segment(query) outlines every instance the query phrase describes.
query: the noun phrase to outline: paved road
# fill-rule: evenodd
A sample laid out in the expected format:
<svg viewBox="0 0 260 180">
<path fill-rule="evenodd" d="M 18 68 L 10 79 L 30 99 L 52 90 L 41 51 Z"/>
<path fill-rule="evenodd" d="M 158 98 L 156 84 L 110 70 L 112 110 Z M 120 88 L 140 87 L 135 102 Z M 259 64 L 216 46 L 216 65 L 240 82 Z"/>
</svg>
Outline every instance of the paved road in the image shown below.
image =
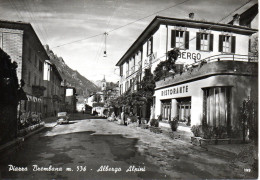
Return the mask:
<svg viewBox="0 0 260 180">
<path fill-rule="evenodd" d="M 0 179 L 6 178 L 31 179 L 125 179 L 217 179 L 237 179 L 242 178 L 247 179 L 252 178 L 256 179 L 257 175 L 245 172 L 243 168 L 248 168 L 247 164 L 230 157 L 221 156 L 192 145 L 188 142 L 177 139 L 172 139 L 162 134 L 156 134 L 149 131 L 149 130 L 126 126 L 121 126 L 103 119 L 87 119 L 75 121 L 71 124 L 54 126 L 54 124 L 48 124 L 48 126 L 44 131 L 37 134 L 24 141 L 21 145 L 5 153 L 0 155 Z M 136 172 L 131 171 L 126 172 L 129 167 L 137 167 Z M 28 170 L 18 172 L 13 170 Z M 37 171 L 33 171 L 34 166 Z M 42 172 L 40 168 L 45 168 Z M 8 170 L 11 166 L 11 171 Z"/>
<path fill-rule="evenodd" d="M 139 154 L 136 147 L 138 139 L 134 138 L 126 138 L 119 134 L 95 134 L 96 130 L 102 127 L 95 125 L 95 121 L 99 122 L 103 120 L 82 120 L 80 121 L 75 121 L 71 124 L 61 125 L 46 128 L 45 130 L 31 137 L 18 146 L 5 153 L 0 155 L 0 179 L 10 178 L 39 179 L 111 179 L 170 179 L 170 177 L 159 170 L 159 166 L 154 165 L 146 161 L 145 157 Z M 91 131 L 87 128 L 90 121 L 94 124 Z M 132 169 L 127 172 L 128 168 Z M 130 168 L 134 166 L 136 168 Z"/>
</svg>

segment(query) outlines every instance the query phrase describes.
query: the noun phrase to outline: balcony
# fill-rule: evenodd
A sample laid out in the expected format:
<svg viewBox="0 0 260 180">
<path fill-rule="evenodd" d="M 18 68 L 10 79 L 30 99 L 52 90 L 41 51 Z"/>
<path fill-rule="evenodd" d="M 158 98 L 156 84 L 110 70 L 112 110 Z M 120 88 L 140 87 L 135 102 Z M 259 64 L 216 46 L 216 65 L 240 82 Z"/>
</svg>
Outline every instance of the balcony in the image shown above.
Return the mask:
<svg viewBox="0 0 260 180">
<path fill-rule="evenodd" d="M 217 61 L 234 61 L 251 62 L 258 62 L 258 57 L 250 55 L 246 55 L 232 54 L 218 54 L 220 55 L 216 55 L 208 57 L 204 59 L 198 61 L 185 67 L 184 70 L 184 71 L 189 68 L 192 67 L 199 65 L 202 63 L 205 63 Z"/>
<path fill-rule="evenodd" d="M 163 77 L 158 81 L 156 83 L 156 89 L 166 86 L 171 85 L 176 85 L 182 83 L 186 83 L 198 79 L 215 75 L 226 74 L 238 75 L 242 75 L 257 76 L 258 74 L 258 60 L 256 57 L 240 55 L 223 54 L 223 55 L 212 56 L 189 65 L 186 65 L 183 70 L 178 73 L 172 73 L 166 72 L 164 77 Z"/>
</svg>

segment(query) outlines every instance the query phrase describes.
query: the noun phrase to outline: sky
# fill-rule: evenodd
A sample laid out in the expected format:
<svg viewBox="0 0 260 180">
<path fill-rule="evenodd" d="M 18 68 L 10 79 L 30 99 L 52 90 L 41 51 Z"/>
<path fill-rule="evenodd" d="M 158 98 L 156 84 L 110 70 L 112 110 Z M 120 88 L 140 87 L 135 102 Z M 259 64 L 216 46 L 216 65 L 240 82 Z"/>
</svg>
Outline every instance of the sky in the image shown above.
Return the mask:
<svg viewBox="0 0 260 180">
<path fill-rule="evenodd" d="M 249 0 L 0 0 L 0 19 L 4 20 L 30 22 L 31 23 L 43 45 L 48 44 L 55 54 L 63 58 L 67 65 L 76 70 L 88 79 L 92 81 L 102 80 L 105 75 L 107 81 L 117 82 L 119 79 L 119 69 L 115 65 L 151 21 L 157 15 L 184 19 L 187 18 L 189 13 L 193 12 L 196 20 L 204 20 L 212 22 L 219 22 L 222 18 L 226 16 L 242 5 L 247 3 Z M 252 0 L 239 11 L 247 9 L 257 2 L 257 0 Z M 219 23 L 226 23 L 230 20 L 230 16 Z M 107 53 L 107 57 L 102 56 L 105 49 Z M 107 36 L 105 46 L 105 32 L 109 32 Z M 168 10 L 162 11 L 164 8 Z M 161 11 L 159 14 L 155 12 Z M 124 27 L 117 29 L 123 25 Z"/>
</svg>

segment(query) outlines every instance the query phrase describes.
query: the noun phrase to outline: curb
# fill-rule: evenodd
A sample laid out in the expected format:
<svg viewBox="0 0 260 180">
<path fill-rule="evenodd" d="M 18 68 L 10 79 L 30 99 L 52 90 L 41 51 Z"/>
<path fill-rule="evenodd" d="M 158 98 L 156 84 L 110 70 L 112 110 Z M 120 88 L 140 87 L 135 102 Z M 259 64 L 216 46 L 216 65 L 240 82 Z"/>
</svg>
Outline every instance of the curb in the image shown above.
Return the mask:
<svg viewBox="0 0 260 180">
<path fill-rule="evenodd" d="M 26 139 L 30 137 L 30 136 L 39 132 L 46 128 L 43 124 L 43 127 L 41 127 L 37 129 L 36 130 L 29 133 L 22 137 L 19 137 L 14 140 L 0 146 L 0 152 L 3 152 L 7 150 L 12 147 L 16 146 L 17 145 L 22 143 L 20 142 L 22 142 Z"/>
</svg>

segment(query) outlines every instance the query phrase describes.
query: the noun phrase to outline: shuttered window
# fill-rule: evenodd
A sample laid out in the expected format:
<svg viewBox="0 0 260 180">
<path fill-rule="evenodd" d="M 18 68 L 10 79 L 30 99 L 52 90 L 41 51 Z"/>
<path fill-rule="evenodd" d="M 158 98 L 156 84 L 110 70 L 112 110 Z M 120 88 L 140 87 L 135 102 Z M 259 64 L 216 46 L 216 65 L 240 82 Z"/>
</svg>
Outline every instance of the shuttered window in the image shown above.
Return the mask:
<svg viewBox="0 0 260 180">
<path fill-rule="evenodd" d="M 147 42 L 147 56 L 151 55 L 153 52 L 153 37 L 151 37 Z"/>
<path fill-rule="evenodd" d="M 196 38 L 196 50 L 209 51 L 213 51 L 213 34 L 206 33 L 202 33 L 198 32 Z"/>
<path fill-rule="evenodd" d="M 188 31 L 172 30 L 171 33 L 171 48 L 178 47 L 176 48 L 185 49 L 189 49 L 189 33 Z"/>
<path fill-rule="evenodd" d="M 123 76 L 123 65 L 120 65 L 120 76 Z"/>
<path fill-rule="evenodd" d="M 225 35 L 220 35 L 219 38 L 219 52 L 231 53 L 235 53 L 235 48 L 236 48 L 235 46 L 236 42 L 236 38 L 235 36 Z"/>
</svg>

